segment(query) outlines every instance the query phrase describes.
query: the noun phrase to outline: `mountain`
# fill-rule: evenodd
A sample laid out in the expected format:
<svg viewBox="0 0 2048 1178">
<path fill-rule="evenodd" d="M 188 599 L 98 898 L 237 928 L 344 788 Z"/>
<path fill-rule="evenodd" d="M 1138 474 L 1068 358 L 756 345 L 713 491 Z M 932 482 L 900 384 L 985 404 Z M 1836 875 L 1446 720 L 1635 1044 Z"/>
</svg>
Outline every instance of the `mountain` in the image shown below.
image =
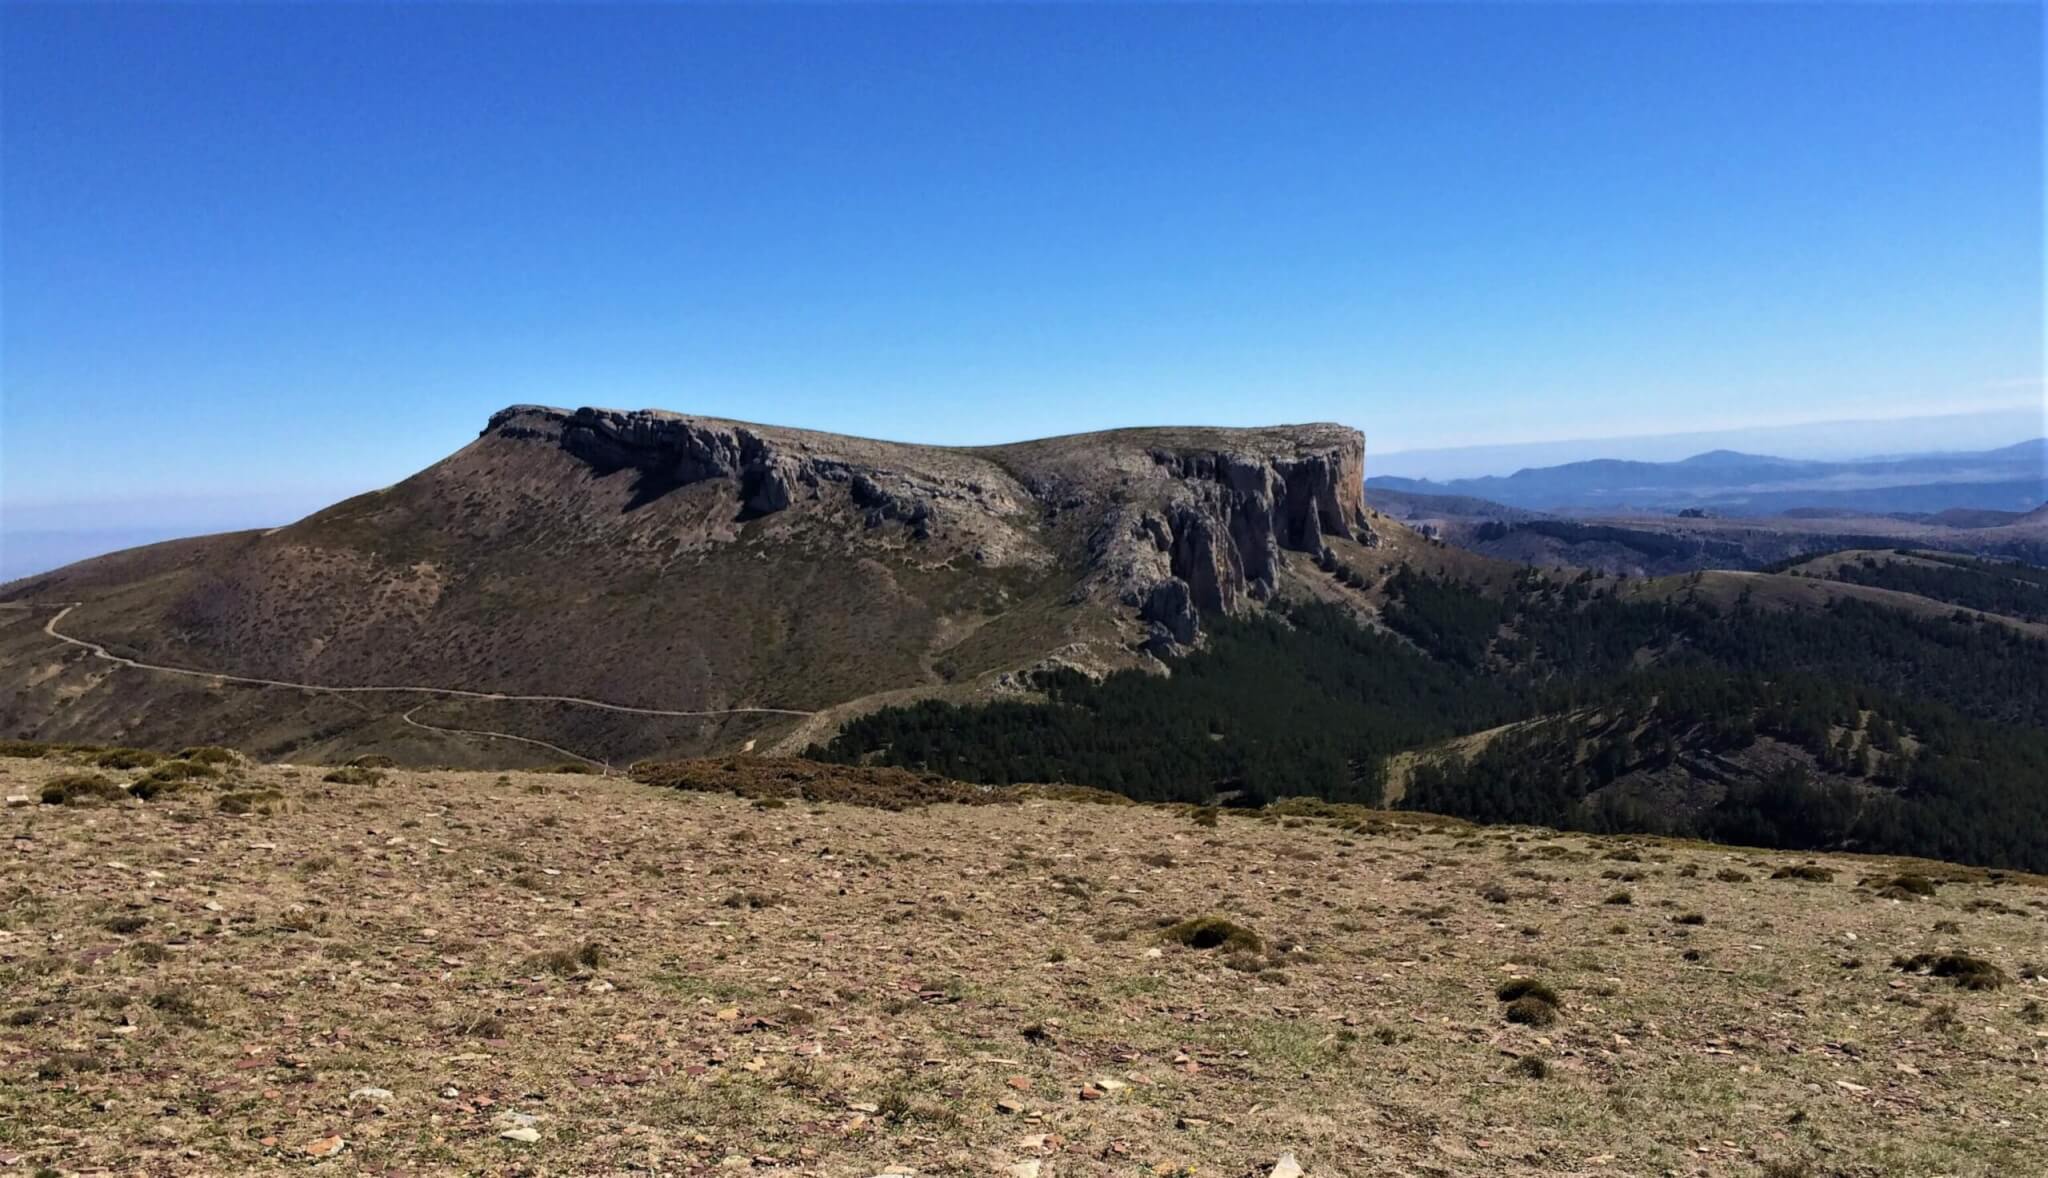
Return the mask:
<svg viewBox="0 0 2048 1178">
<path fill-rule="evenodd" d="M 1527 510 L 1601 514 L 1700 507 L 1727 514 L 1770 515 L 1793 509 L 1825 507 L 1871 513 L 1903 512 L 1930 513 L 1957 508 L 2023 512 L 2048 499 L 2048 439 L 2035 439 L 1999 449 L 1977 452 L 1916 455 L 1846 462 L 1815 462 L 1716 450 L 1669 463 L 1602 459 L 1518 470 L 1514 474 L 1434 482 L 1426 479 L 1373 478 L 1369 489 L 1415 495 L 1476 497 Z"/>
<path fill-rule="evenodd" d="M 1378 540 L 1362 500 L 1364 437 L 1334 424 L 1251 429 L 1136 429 L 974 449 L 916 446 L 659 412 L 514 406 L 493 416 L 473 443 L 400 484 L 337 504 L 286 527 L 167 542 L 91 560 L 0 587 L 0 678 L 9 688 L 0 727 L 46 737 L 173 744 L 203 738 L 286 758 L 385 752 L 413 761 L 486 763 L 502 756 L 616 758 L 723 749 L 830 731 L 840 713 L 906 693 L 999 691 L 1047 660 L 1096 672 L 1139 664 L 1197 638 L 1204 614 L 1241 614 L 1306 579 L 1320 595 L 1351 593 L 1327 572 Z M 117 665 L 66 638 L 139 662 L 198 675 Z"/>
<path fill-rule="evenodd" d="M 891 765 L 985 783 L 1068 782 L 1151 800 L 1253 802 L 1293 795 L 1431 807 L 1477 818 L 1917 854 L 2042 869 L 2048 852 L 2032 833 L 2048 823 L 2048 601 L 2037 569 L 1873 552 L 1776 573 L 1696 573 L 1650 579 L 1535 570 L 1445 545 L 1366 507 L 1363 435 L 1341 426 L 1134 429 L 977 448 L 922 447 L 659 412 L 516 406 L 494 415 L 474 442 L 409 479 L 278 528 L 158 543 L 0 586 L 0 733 L 46 741 L 172 747 L 217 742 L 272 760 L 327 764 L 372 752 L 410 765 L 537 766 L 706 754 L 803 753 L 830 763 Z M 1700 467 L 1751 469 L 1749 459 L 1710 455 Z"/>
</svg>

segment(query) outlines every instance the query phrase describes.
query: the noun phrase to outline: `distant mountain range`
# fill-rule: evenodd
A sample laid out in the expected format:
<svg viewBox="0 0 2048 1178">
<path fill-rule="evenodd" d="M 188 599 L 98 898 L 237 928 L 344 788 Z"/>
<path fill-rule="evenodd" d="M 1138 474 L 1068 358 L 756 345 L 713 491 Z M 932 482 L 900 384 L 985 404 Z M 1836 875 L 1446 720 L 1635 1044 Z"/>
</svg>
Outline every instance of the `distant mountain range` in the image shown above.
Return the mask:
<svg viewBox="0 0 2048 1178">
<path fill-rule="evenodd" d="M 1473 497 L 1527 510 L 1575 514 L 1675 511 L 1695 507 L 1726 515 L 1772 515 L 1798 509 L 1825 508 L 1866 513 L 1932 513 L 1959 509 L 2027 512 L 2048 500 L 2048 437 L 1987 451 L 1911 455 L 1842 462 L 1796 460 L 1721 449 L 1673 462 L 1595 460 L 1519 470 L 1510 475 L 1438 481 L 1384 476 L 1368 479 L 1368 491 L 1437 496 Z"/>
</svg>

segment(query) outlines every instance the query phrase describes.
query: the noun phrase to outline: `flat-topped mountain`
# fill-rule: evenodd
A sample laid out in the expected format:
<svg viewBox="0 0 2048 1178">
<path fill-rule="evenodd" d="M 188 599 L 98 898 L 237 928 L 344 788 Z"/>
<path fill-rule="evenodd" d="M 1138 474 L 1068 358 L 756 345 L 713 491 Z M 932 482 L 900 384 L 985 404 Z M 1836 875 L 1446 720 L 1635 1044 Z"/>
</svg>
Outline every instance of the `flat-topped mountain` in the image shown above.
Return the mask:
<svg viewBox="0 0 2048 1178">
<path fill-rule="evenodd" d="M 1330 574 L 1378 539 L 1363 500 L 1364 436 L 1343 426 L 1133 429 L 974 448 L 918 446 L 663 412 L 520 406 L 497 412 L 471 444 L 397 485 L 348 500 L 286 527 L 177 541 L 101 557 L 7 585 L 2 674 L 12 690 L 0 726 L 47 737 L 175 743 L 192 733 L 289 757 L 376 748 L 431 761 L 485 760 L 479 737 L 456 742 L 449 730 L 501 732 L 499 755 L 515 734 L 604 759 L 827 735 L 843 708 L 870 701 L 1003 690 L 1046 662 L 1097 670 L 1149 663 L 1151 655 L 1198 642 L 1203 611 L 1241 615 L 1296 582 L 1325 597 L 1351 592 Z M 88 646 L 153 668 L 119 665 Z"/>
</svg>

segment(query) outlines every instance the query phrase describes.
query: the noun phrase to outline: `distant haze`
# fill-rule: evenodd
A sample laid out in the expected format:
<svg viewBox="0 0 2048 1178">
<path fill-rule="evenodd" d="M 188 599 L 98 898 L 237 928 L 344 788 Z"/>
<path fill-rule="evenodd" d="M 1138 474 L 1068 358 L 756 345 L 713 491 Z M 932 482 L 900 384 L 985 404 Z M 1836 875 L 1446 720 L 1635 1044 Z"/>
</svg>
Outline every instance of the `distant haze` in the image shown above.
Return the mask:
<svg viewBox="0 0 2048 1178">
<path fill-rule="evenodd" d="M 2048 434 L 2048 413 L 2039 405 L 2031 407 L 1924 416 L 1749 427 L 1711 431 L 1378 452 L 1371 449 L 1372 423 L 1357 423 L 1368 432 L 1368 475 L 1442 480 L 1512 474 L 1519 469 L 1597 459 L 1674 461 L 1712 450 L 1733 450 L 1786 458 L 1834 461 L 1931 452 L 1989 450 Z"/>
<path fill-rule="evenodd" d="M 1936 451 L 1985 450 L 2048 434 L 2040 409 L 2018 409 L 1880 420 L 1761 427 L 1705 432 L 1375 453 L 1371 448 L 1372 421 L 1349 422 L 1367 431 L 1367 476 L 1443 480 L 1512 474 L 1515 470 L 1600 458 L 1669 462 L 1710 450 L 1727 449 L 1794 459 L 1839 460 Z M 200 534 L 283 525 L 371 487 L 329 484 L 318 490 L 253 491 L 247 494 L 102 502 L 0 503 L 0 583 L 123 548 Z M 467 438 L 450 439 L 450 451 Z"/>
</svg>

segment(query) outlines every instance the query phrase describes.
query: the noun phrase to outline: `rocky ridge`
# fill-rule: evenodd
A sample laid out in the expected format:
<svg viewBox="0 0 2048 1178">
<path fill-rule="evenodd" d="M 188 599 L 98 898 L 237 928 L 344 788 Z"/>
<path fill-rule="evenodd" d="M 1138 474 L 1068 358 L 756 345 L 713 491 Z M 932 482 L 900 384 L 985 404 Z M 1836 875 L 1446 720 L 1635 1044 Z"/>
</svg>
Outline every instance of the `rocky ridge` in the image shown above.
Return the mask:
<svg viewBox="0 0 2048 1178">
<path fill-rule="evenodd" d="M 1197 642 L 1202 611 L 1239 613 L 1274 596 L 1292 558 L 1329 570 L 1336 560 L 1329 538 L 1376 544 L 1363 496 L 1364 438 L 1357 430 L 1326 424 L 1258 429 L 1169 428 L 1114 431 L 991 447 L 912 446 L 651 410 L 563 409 L 519 404 L 493 415 L 483 435 L 554 445 L 602 475 L 631 470 L 640 500 L 716 479 L 730 484 L 735 523 L 839 505 L 871 529 L 894 527 L 913 545 L 933 545 L 938 556 L 957 546 L 981 564 L 1044 566 L 1065 532 L 1080 532 L 1080 573 L 1072 602 L 1115 602 L 1141 627 L 1136 643 L 1152 651 Z"/>
</svg>

